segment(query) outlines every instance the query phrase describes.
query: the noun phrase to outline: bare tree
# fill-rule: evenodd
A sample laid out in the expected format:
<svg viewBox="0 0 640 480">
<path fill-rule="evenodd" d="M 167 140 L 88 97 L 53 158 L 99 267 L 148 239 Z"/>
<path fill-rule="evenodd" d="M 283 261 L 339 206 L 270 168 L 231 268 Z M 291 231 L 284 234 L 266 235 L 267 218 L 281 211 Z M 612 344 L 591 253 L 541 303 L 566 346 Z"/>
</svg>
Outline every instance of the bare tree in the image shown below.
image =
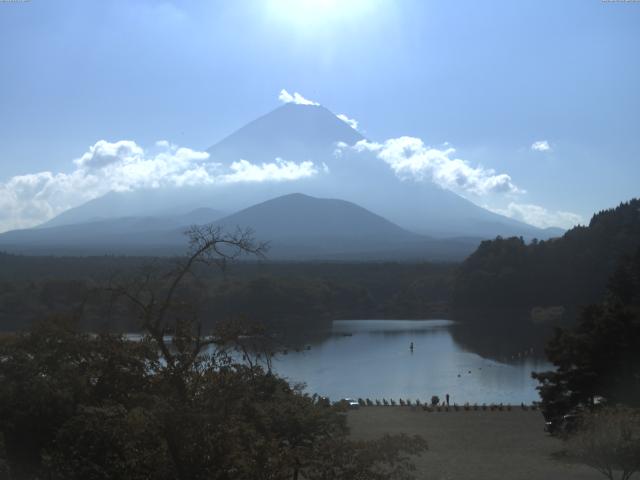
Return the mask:
<svg viewBox="0 0 640 480">
<path fill-rule="evenodd" d="M 201 322 L 197 317 L 197 313 L 193 307 L 177 300 L 177 292 L 187 277 L 194 274 L 194 270 L 197 265 L 213 266 L 225 271 L 229 263 L 244 255 L 248 255 L 263 258 L 268 244 L 255 241 L 252 229 L 237 229 L 231 233 L 227 232 L 219 225 L 191 226 L 185 233 L 189 241 L 189 247 L 187 255 L 179 260 L 174 269 L 164 274 L 159 274 L 155 268 L 146 267 L 139 276 L 126 284 L 114 284 L 108 287 L 114 298 L 125 298 L 136 312 L 142 328 L 157 344 L 165 361 L 168 370 L 180 374 L 189 369 L 206 346 L 221 342 L 238 334 L 223 328 L 218 330 L 216 335 L 203 335 Z M 168 319 L 171 311 L 183 314 L 172 322 Z M 170 332 L 173 336 L 173 350 L 165 339 Z"/>
<path fill-rule="evenodd" d="M 629 480 L 632 475 L 640 470 L 640 411 L 622 407 L 599 410 L 586 415 L 583 419 L 576 433 L 571 436 L 568 440 L 569 453 L 600 472 L 610 480 L 614 480 L 617 472 L 621 480 Z"/>
</svg>

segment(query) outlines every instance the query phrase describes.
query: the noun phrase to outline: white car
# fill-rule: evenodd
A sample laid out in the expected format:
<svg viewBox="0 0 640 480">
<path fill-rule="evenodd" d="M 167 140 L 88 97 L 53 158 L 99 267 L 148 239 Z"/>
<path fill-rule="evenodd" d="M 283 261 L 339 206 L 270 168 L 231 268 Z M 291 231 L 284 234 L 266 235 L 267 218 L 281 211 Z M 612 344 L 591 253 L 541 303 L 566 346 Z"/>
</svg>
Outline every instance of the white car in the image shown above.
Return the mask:
<svg viewBox="0 0 640 480">
<path fill-rule="evenodd" d="M 356 409 L 360 407 L 360 405 L 357 400 L 355 400 L 351 398 L 346 398 L 342 399 L 342 402 L 346 402 L 346 403 L 350 409 Z"/>
</svg>

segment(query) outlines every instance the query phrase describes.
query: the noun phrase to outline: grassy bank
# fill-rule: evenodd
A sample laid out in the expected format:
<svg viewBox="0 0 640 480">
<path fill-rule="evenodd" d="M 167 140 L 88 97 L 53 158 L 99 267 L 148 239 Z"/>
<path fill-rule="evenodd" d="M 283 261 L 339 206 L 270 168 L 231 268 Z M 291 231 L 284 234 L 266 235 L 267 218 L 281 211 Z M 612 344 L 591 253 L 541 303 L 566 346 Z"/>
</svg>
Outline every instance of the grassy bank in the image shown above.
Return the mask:
<svg viewBox="0 0 640 480">
<path fill-rule="evenodd" d="M 544 421 L 541 412 L 514 408 L 509 411 L 472 411 L 427 412 L 415 407 L 367 407 L 348 412 L 348 420 L 354 439 L 375 439 L 386 433 L 393 434 L 403 433 L 422 436 L 429 442 L 429 450 L 416 460 L 417 478 L 444 480 L 503 480 L 598 480 L 601 475 L 585 466 L 574 463 L 562 457 L 562 442 L 543 433 Z"/>
</svg>

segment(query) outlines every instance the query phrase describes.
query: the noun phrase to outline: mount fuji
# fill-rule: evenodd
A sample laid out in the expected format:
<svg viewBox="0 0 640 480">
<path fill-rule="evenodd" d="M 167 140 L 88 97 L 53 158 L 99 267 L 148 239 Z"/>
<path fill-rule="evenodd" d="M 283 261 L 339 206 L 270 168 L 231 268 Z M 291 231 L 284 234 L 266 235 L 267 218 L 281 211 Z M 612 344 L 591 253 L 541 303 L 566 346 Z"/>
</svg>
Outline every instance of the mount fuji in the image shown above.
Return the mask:
<svg viewBox="0 0 640 480">
<path fill-rule="evenodd" d="M 182 244 L 175 234 L 177 225 L 217 220 L 225 223 L 254 228 L 266 240 L 278 239 L 277 257 L 287 257 L 287 251 L 297 258 L 316 258 L 319 252 L 328 257 L 355 254 L 360 246 L 372 256 L 378 251 L 382 257 L 403 257 L 416 255 L 425 258 L 461 257 L 469 253 L 480 240 L 500 235 L 546 238 L 560 234 L 560 229 L 541 229 L 489 211 L 456 194 L 433 183 L 399 179 L 389 166 L 369 152 L 359 153 L 342 147 L 367 139 L 323 106 L 288 103 L 244 126 L 208 149 L 209 162 L 224 171 L 243 159 L 255 165 L 287 161 L 312 165 L 312 174 L 302 178 L 227 182 L 204 185 L 159 188 L 110 193 L 64 212 L 36 228 L 0 234 L 0 248 L 11 251 L 30 252 L 30 246 L 42 253 L 61 248 L 69 250 L 82 244 L 103 251 L 125 251 L 129 242 L 143 249 L 145 242 L 177 247 Z M 358 229 L 371 223 L 372 216 L 387 227 L 358 235 Z M 274 200 L 258 215 L 239 214 L 249 208 Z M 457 238 L 452 245 L 465 245 L 461 248 L 446 249 L 444 239 Z M 341 214 L 352 220 L 343 223 L 330 221 Z M 281 207 L 293 208 L 298 203 L 297 218 Z M 323 229 L 310 235 L 309 222 Z M 144 235 L 144 225 L 148 225 L 153 235 Z M 208 212 L 205 219 L 191 212 Z M 278 225 L 276 229 L 265 229 L 267 225 Z M 277 202 L 278 197 L 284 197 L 286 201 Z"/>
</svg>

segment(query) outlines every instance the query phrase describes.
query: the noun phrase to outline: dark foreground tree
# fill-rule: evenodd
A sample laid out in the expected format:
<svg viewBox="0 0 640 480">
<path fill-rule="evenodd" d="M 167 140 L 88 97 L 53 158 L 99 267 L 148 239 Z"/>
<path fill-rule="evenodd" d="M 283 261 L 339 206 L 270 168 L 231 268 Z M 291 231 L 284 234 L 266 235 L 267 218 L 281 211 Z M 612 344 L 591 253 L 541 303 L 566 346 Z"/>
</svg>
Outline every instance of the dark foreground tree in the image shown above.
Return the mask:
<svg viewBox="0 0 640 480">
<path fill-rule="evenodd" d="M 584 308 L 576 326 L 570 329 L 558 329 L 545 351 L 557 370 L 532 374 L 538 380 L 544 416 L 564 432 L 568 451 L 574 456 L 612 480 L 618 475 L 621 480 L 628 480 L 640 467 L 640 316 L 639 312 L 640 294 L 640 248 L 634 258 L 623 258 L 609 282 L 609 290 L 604 303 Z M 563 428 L 563 419 L 567 420 Z"/>
<path fill-rule="evenodd" d="M 63 479 L 238 479 L 309 478 L 410 478 L 412 468 L 407 455 L 421 452 L 426 446 L 423 440 L 393 437 L 370 443 L 349 441 L 344 414 L 307 395 L 258 365 L 235 362 L 231 354 L 220 351 L 200 355 L 189 367 L 182 370 L 180 385 L 175 381 L 176 372 L 170 371 L 154 340 L 135 342 L 111 335 L 92 336 L 75 331 L 66 321 L 40 323 L 32 332 L 4 340 L 0 348 L 0 428 L 6 452 L 6 464 L 13 479 L 58 478 Z"/>
<path fill-rule="evenodd" d="M 532 374 L 540 383 L 538 388 L 542 399 L 543 412 L 548 419 L 559 418 L 576 410 L 593 410 L 599 396 L 610 405 L 623 405 L 640 408 L 640 272 L 640 248 L 634 258 L 626 258 L 619 266 L 609 283 L 607 298 L 602 304 L 589 306 L 583 310 L 574 328 L 557 329 L 545 352 L 555 366 L 556 370 Z"/>
<path fill-rule="evenodd" d="M 559 329 L 547 347 L 547 357 L 556 365 L 556 370 L 532 374 L 540 383 L 539 390 L 542 400 L 543 411 L 548 419 L 558 418 L 575 410 L 593 409 L 599 396 L 606 399 L 607 403 L 614 405 L 619 404 L 640 408 L 640 318 L 630 310 L 618 304 L 614 305 L 606 304 L 601 306 L 592 306 L 584 309 L 577 326 L 571 329 Z"/>
<path fill-rule="evenodd" d="M 181 294 L 181 286 L 199 263 L 224 265 L 241 253 L 261 253 L 261 249 L 246 232 L 231 237 L 216 229 L 199 229 L 191 232 L 192 252 L 171 274 L 162 276 L 147 274 L 133 282 L 112 285 L 113 297 L 124 298 L 137 315 L 146 333 L 139 342 L 118 335 L 81 333 L 72 320 L 56 319 L 38 324 L 32 331 L 0 340 L 0 471 L 8 479 L 266 479 L 326 478 L 343 479 L 374 478 L 411 479 L 410 455 L 422 452 L 427 446 L 421 438 L 389 437 L 377 442 L 349 441 L 345 415 L 276 376 L 245 348 L 239 353 L 233 347 L 244 347 L 246 335 L 254 333 L 233 324 L 221 325 L 204 336 L 196 312 Z"/>
</svg>

